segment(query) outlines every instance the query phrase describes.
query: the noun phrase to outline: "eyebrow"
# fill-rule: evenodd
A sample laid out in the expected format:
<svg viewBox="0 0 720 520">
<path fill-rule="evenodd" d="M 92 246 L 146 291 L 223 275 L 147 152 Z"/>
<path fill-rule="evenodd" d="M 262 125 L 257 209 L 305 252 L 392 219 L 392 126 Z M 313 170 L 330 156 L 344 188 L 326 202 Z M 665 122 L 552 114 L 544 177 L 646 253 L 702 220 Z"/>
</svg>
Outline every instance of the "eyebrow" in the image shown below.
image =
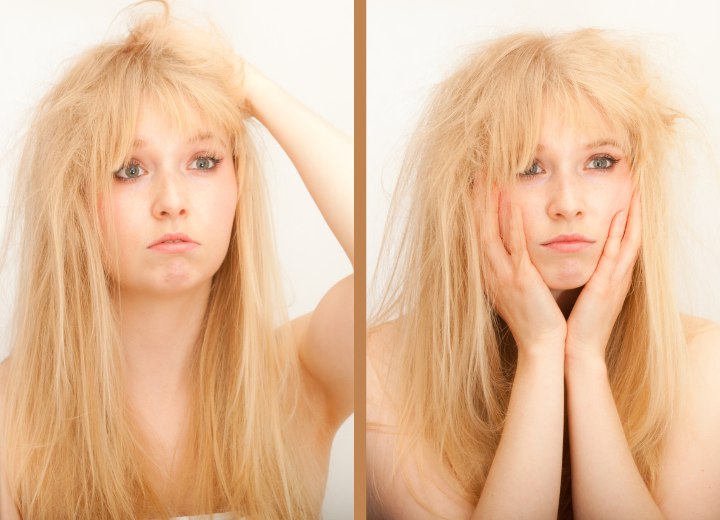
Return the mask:
<svg viewBox="0 0 720 520">
<path fill-rule="evenodd" d="M 225 141 L 217 137 L 212 133 L 208 131 L 202 131 L 197 134 L 191 137 L 187 140 L 187 144 L 191 144 L 196 143 L 201 141 L 212 140 L 216 140 L 220 142 L 224 147 L 228 147 Z M 142 149 L 147 145 L 147 141 L 141 138 L 136 138 L 133 143 L 133 149 Z"/>
</svg>

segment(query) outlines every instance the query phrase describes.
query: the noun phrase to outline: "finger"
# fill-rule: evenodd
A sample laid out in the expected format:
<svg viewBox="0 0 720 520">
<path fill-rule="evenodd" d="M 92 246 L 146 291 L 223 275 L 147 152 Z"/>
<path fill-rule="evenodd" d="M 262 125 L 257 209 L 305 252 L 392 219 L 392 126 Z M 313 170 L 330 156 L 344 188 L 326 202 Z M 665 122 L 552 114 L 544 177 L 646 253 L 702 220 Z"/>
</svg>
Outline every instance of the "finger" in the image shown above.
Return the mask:
<svg viewBox="0 0 720 520">
<path fill-rule="evenodd" d="M 615 215 L 611 224 L 609 232 L 609 235 L 604 248 L 603 254 L 609 258 L 616 259 L 620 251 L 623 236 L 624 236 L 628 213 L 627 210 L 622 210 Z"/>
<path fill-rule="evenodd" d="M 514 260 L 517 261 L 523 256 L 526 251 L 526 246 L 522 218 L 522 213 L 518 205 L 511 204 L 511 215 L 508 240 L 510 253 Z"/>
<path fill-rule="evenodd" d="M 626 228 L 622 242 L 620 257 L 618 260 L 618 268 L 625 272 L 631 270 L 637 258 L 641 244 L 642 224 L 642 213 L 639 195 L 633 194 L 630 205 Z"/>
<path fill-rule="evenodd" d="M 629 210 L 628 223 L 626 227 L 624 240 L 632 242 L 639 242 L 641 237 L 642 219 L 642 213 L 639 195 L 633 194 L 631 201 Z"/>
<path fill-rule="evenodd" d="M 607 282 L 611 277 L 617 266 L 617 258 L 619 254 L 625 225 L 625 220 L 626 211 L 620 211 L 614 216 L 610 226 L 610 231 L 594 274 L 592 278 L 599 278 Z"/>
<path fill-rule="evenodd" d="M 507 257 L 507 253 L 501 239 L 499 223 L 499 190 L 493 186 L 484 216 L 483 221 L 483 243 L 485 252 L 493 262 L 501 262 L 505 261 Z"/>
</svg>

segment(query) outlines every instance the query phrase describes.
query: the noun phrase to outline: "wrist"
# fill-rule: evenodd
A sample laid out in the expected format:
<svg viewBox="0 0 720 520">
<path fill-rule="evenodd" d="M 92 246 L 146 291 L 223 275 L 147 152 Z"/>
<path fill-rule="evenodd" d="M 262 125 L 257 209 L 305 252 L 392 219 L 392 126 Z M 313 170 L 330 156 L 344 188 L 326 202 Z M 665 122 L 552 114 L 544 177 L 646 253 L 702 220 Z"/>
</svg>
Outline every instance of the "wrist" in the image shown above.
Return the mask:
<svg viewBox="0 0 720 520">
<path fill-rule="evenodd" d="M 587 376 L 595 374 L 603 377 L 607 377 L 607 366 L 604 355 L 604 350 L 601 355 L 597 350 L 585 348 L 573 348 L 570 346 L 566 346 L 564 358 L 566 374 L 573 374 L 578 373 Z"/>
<path fill-rule="evenodd" d="M 258 118 L 258 112 L 262 104 L 262 96 L 270 91 L 275 85 L 265 76 L 254 67 L 248 63 L 244 63 L 244 74 L 243 78 L 245 109 L 253 116 Z"/>
<path fill-rule="evenodd" d="M 555 363 L 562 363 L 564 358 L 564 350 L 562 342 L 537 342 L 528 345 L 518 346 L 518 363 L 534 364 Z"/>
</svg>

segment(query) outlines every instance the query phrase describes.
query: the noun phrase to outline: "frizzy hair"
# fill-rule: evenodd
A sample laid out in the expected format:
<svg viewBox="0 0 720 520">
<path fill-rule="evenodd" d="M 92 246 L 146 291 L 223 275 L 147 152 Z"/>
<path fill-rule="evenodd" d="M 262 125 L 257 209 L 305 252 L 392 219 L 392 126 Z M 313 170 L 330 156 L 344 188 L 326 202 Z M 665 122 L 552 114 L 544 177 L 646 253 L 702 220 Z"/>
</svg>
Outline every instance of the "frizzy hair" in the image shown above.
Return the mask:
<svg viewBox="0 0 720 520">
<path fill-rule="evenodd" d="M 676 403 L 683 373 L 685 340 L 671 281 L 668 186 L 670 152 L 679 150 L 678 119 L 684 117 L 659 87 L 651 69 L 633 43 L 591 28 L 552 36 L 529 32 L 505 36 L 483 44 L 434 90 L 412 139 L 393 200 L 381 255 L 391 260 L 380 299 L 370 321 L 371 335 L 393 320 L 391 348 L 377 368 L 380 379 L 396 390 L 391 405 L 398 413 L 398 425 L 370 425 L 381 430 L 389 428 L 399 436 L 396 464 L 416 447 L 428 448 L 445 464 L 462 488 L 455 491 L 474 503 L 479 499 L 501 435 L 515 370 L 516 354 L 509 331 L 497 314 L 483 280 L 488 267 L 481 249 L 483 226 L 476 225 L 495 185 L 509 185 L 532 163 L 539 138 L 543 111 L 551 107 L 570 125 L 580 128 L 589 121 L 600 121 L 615 132 L 628 153 L 635 188 L 641 196 L 643 239 L 630 290 L 605 351 L 610 383 L 634 461 L 650 490 L 655 486 L 663 440 Z M 561 509 L 571 507 L 566 445 Z"/>
<path fill-rule="evenodd" d="M 7 384 L 7 406 L 3 441 L 8 448 L 4 462 L 13 499 L 24 518 L 169 518 L 185 507 L 195 514 L 230 511 L 249 518 L 317 518 L 320 506 L 321 467 L 289 435 L 288 423 L 308 406 L 300 397 L 299 368 L 282 296 L 264 190 L 264 183 L 251 140 L 252 123 L 244 103 L 242 64 L 216 30 L 195 27 L 170 17 L 168 3 L 160 1 L 163 13 L 140 14 L 124 37 L 97 46 L 82 54 L 41 101 L 28 130 L 18 172 L 13 223 L 22 239 L 17 307 L 14 314 Z M 132 149 L 138 112 L 144 100 L 153 103 L 181 135 L 190 136 L 212 129 L 229 136 L 238 186 L 238 202 L 227 256 L 214 276 L 207 310 L 192 362 L 190 420 L 181 458 L 182 478 L 173 484 L 174 494 L 155 486 L 157 471 L 142 447 L 153 441 L 142 436 L 129 410 L 122 377 L 123 359 L 117 324 L 116 292 L 105 254 L 108 237 L 102 237 L 102 201 L 110 198 L 113 172 L 126 162 Z"/>
</svg>

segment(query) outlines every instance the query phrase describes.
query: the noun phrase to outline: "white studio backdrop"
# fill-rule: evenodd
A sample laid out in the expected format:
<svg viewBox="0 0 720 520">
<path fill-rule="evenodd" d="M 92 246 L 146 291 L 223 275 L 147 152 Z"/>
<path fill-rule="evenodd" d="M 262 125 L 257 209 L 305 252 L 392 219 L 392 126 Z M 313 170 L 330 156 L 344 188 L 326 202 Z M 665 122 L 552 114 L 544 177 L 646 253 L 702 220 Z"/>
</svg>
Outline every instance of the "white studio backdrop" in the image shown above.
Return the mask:
<svg viewBox="0 0 720 520">
<path fill-rule="evenodd" d="M 353 4 L 351 0 L 262 1 L 238 0 L 172 0 L 173 15 L 187 19 L 197 19 L 201 26 L 207 17 L 221 29 L 238 53 L 314 111 L 349 135 L 353 135 L 354 95 L 354 35 Z M 0 33 L 0 65 L 5 74 L 0 91 L 0 221 L 3 227 L 11 182 L 22 144 L 20 139 L 35 105 L 79 53 L 91 46 L 122 33 L 129 18 L 119 11 L 131 4 L 133 0 L 67 0 L 62 2 L 32 0 L 25 2 L 2 2 L 3 29 Z M 270 201 L 290 316 L 294 317 L 311 311 L 334 283 L 351 272 L 351 267 L 306 190 L 294 168 L 278 144 L 262 129 L 261 155 L 266 168 Z M 353 518 L 353 420 L 352 415 L 340 429 L 333 444 L 323 516 L 327 520 Z M 11 263 L 3 272 L 0 298 L 0 361 L 7 355 L 7 320 L 14 293 L 9 283 L 14 268 Z"/>
<path fill-rule="evenodd" d="M 676 251 L 678 295 L 682 311 L 720 322 L 720 243 L 714 238 L 720 235 L 720 172 L 720 99 L 717 95 L 720 73 L 716 54 L 720 47 L 720 33 L 716 30 L 720 17 L 720 3 L 700 0 L 639 1 L 607 0 L 600 2 L 578 2 L 574 0 L 512 0 L 505 2 L 458 0 L 442 3 L 425 0 L 367 0 L 367 233 L 368 311 L 373 310 L 386 276 L 385 269 L 373 280 L 390 201 L 408 142 L 432 88 L 449 74 L 478 43 L 499 36 L 524 30 L 539 30 L 549 34 L 588 27 L 606 29 L 638 39 L 676 94 L 694 123 L 693 129 L 698 135 L 689 148 L 690 159 L 684 172 L 678 175 L 677 188 L 680 248 Z"/>
</svg>

